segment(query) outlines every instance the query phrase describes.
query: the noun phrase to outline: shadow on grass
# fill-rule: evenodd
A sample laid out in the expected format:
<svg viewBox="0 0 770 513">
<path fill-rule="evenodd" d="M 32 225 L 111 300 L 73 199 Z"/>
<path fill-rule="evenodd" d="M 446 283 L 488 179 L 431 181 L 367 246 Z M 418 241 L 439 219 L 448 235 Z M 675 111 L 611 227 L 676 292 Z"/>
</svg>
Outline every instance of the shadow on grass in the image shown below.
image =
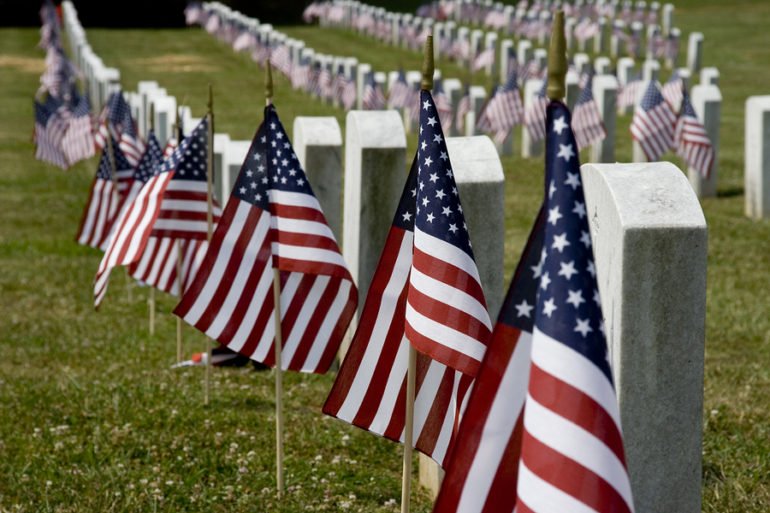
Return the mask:
<svg viewBox="0 0 770 513">
<path fill-rule="evenodd" d="M 744 187 L 730 187 L 730 188 L 718 190 L 717 195 L 718 198 L 729 198 L 744 195 Z"/>
</svg>

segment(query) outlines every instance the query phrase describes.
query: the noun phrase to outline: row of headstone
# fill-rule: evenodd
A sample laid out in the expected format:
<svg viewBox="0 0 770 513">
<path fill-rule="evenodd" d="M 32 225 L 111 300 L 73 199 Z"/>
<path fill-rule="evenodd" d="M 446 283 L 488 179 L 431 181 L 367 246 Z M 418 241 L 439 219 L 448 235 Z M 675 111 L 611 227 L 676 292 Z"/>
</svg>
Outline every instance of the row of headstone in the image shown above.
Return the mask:
<svg viewBox="0 0 770 513">
<path fill-rule="evenodd" d="M 79 21 L 74 5 L 70 1 L 62 3 L 62 11 L 63 27 L 67 35 L 71 57 L 73 61 L 82 73 L 85 88 L 94 111 L 99 112 L 106 102 L 110 94 L 120 89 L 120 73 L 118 69 L 106 66 L 102 60 L 93 50 L 88 42 L 83 28 Z"/>
</svg>

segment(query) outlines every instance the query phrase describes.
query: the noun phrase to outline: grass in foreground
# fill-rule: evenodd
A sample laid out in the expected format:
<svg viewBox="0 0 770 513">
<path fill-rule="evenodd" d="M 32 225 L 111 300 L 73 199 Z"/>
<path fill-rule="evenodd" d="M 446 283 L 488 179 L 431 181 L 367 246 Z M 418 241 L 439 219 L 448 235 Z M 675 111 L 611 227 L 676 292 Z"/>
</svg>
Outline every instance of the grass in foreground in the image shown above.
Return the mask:
<svg viewBox="0 0 770 513">
<path fill-rule="evenodd" d="M 98 314 L 91 309 L 90 285 L 100 254 L 72 242 L 95 163 L 91 160 L 64 174 L 33 159 L 29 134 L 32 96 L 43 64 L 35 30 L 0 30 L 0 163 L 0 372 L 0 511 L 360 511 L 396 511 L 400 492 L 400 447 L 322 416 L 319 412 L 334 376 L 287 375 L 287 497 L 279 502 L 274 496 L 273 393 L 272 373 L 214 370 L 212 406 L 203 408 L 201 369 L 169 371 L 174 358 L 174 319 L 161 314 L 156 337 L 146 336 L 146 290 L 130 287 L 122 272 L 116 272 L 106 303 Z M 724 99 L 720 171 L 720 197 L 703 202 L 710 230 L 704 437 L 704 512 L 766 512 L 770 501 L 770 325 L 766 292 L 770 287 L 770 224 L 747 221 L 742 215 L 743 101 L 747 95 L 761 94 L 770 77 L 762 20 L 770 16 L 770 5 L 746 1 L 728 5 L 712 2 L 678 2 L 677 23 L 687 32 L 699 29 L 706 34 L 705 61 L 720 68 Z M 218 129 L 238 139 L 250 139 L 262 114 L 263 76 L 253 63 L 195 29 L 184 31 L 88 31 L 90 42 L 108 65 L 120 67 L 125 88 L 132 90 L 139 79 L 155 79 L 201 116 L 204 110 L 207 83 L 215 84 Z M 506 157 L 506 277 L 510 277 L 539 200 L 543 163 Z M 343 112 L 291 91 L 285 81 L 277 78 L 276 104 L 289 131 L 295 115 L 336 115 L 344 123 Z M 348 34 L 301 28 L 310 47 L 314 37 L 353 50 Z M 618 161 L 629 160 L 628 118 L 619 120 Z M 391 49 L 366 41 L 371 62 L 389 62 Z M 203 348 L 203 337 L 186 327 L 187 351 Z M 418 492 L 414 510 L 429 511 L 429 500 Z M 173 298 L 162 298 L 158 309 L 166 313 L 174 306 Z M 419 55 L 403 65 L 418 69 Z"/>
</svg>

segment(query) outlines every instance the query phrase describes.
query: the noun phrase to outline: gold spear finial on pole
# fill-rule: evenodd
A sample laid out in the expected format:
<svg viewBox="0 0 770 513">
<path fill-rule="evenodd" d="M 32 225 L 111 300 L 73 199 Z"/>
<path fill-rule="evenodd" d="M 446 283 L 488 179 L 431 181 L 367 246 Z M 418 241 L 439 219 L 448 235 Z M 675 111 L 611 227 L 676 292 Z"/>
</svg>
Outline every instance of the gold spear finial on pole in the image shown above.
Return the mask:
<svg viewBox="0 0 770 513">
<path fill-rule="evenodd" d="M 428 35 L 425 42 L 424 49 L 424 58 L 422 68 L 422 72 L 421 89 L 424 90 L 431 91 L 433 87 L 434 65 L 433 35 Z"/>
<path fill-rule="evenodd" d="M 266 105 L 270 105 L 272 101 L 274 90 L 273 86 L 272 69 L 271 64 L 269 59 L 267 58 L 265 72 L 266 70 L 265 83 L 265 89 Z"/>
<path fill-rule="evenodd" d="M 547 95 L 549 99 L 561 101 L 565 96 L 565 81 L 567 70 L 566 43 L 564 28 L 564 10 L 558 10 L 555 14 L 552 27 L 552 33 L 548 57 L 548 76 Z"/>
</svg>

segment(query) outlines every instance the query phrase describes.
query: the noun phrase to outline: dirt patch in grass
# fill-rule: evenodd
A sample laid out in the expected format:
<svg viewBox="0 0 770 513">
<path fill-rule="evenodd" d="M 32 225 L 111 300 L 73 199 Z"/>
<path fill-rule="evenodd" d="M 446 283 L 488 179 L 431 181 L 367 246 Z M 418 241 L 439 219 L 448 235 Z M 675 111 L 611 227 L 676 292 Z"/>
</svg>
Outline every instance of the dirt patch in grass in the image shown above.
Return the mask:
<svg viewBox="0 0 770 513">
<path fill-rule="evenodd" d="M 185 72 L 212 72 L 220 70 L 217 66 L 212 65 L 210 61 L 197 55 L 181 54 L 167 54 L 149 58 L 134 59 L 133 62 L 151 72 L 172 72 L 176 73 Z"/>
<path fill-rule="evenodd" d="M 41 58 L 33 58 L 10 55 L 0 55 L 0 68 L 7 68 L 26 73 L 34 73 L 39 74 L 43 72 L 45 68 L 45 61 Z"/>
</svg>

